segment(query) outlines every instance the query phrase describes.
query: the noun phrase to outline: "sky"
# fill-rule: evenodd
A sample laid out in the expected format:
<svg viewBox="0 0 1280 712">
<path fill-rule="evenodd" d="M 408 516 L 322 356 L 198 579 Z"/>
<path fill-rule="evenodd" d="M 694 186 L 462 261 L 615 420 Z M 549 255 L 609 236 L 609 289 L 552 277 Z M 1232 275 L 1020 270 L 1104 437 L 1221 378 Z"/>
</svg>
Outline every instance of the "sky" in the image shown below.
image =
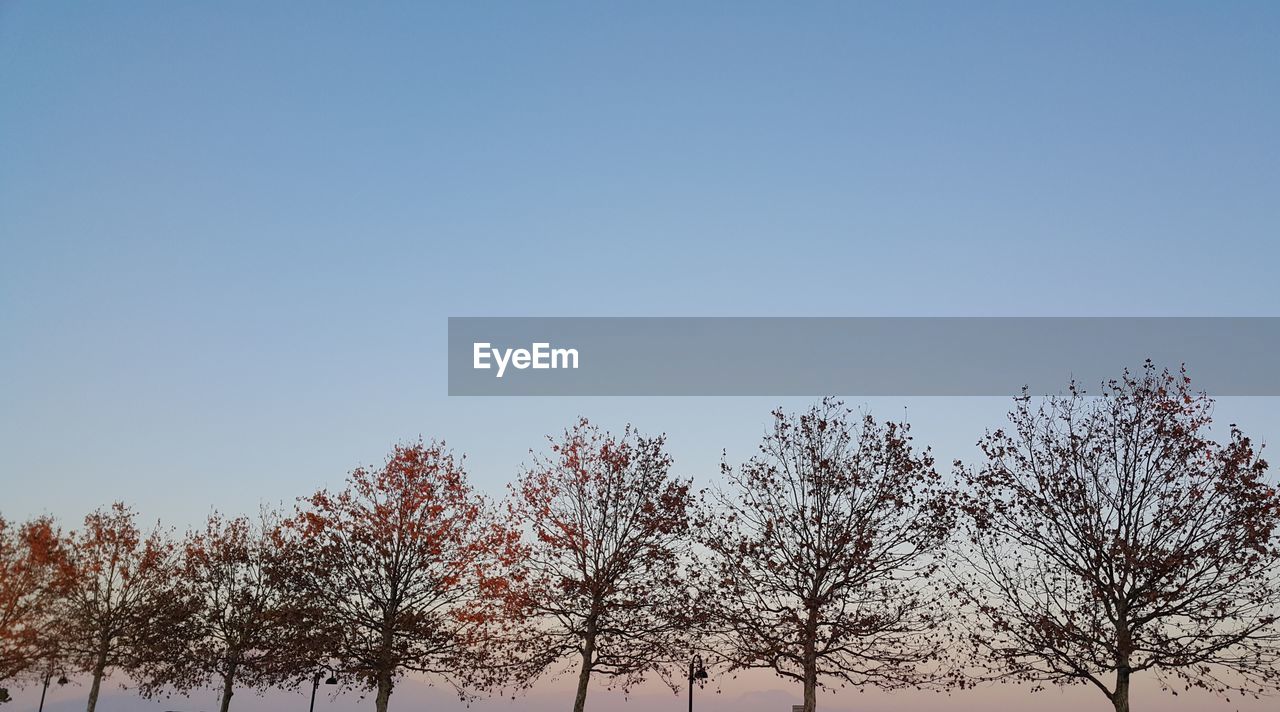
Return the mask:
<svg viewBox="0 0 1280 712">
<path fill-rule="evenodd" d="M 48 512 L 69 523 L 117 498 L 181 530 L 215 509 L 245 513 L 338 483 L 353 466 L 379 462 L 396 441 L 439 437 L 464 454 L 477 487 L 497 497 L 534 447 L 577 417 L 669 435 L 677 471 L 713 484 L 723 450 L 732 462 L 749 456 L 775 406 L 802 407 L 806 401 L 753 398 L 449 398 L 446 393 L 447 316 L 1134 316 L 1277 316 L 1280 220 L 1280 5 L 1273 3 L 696 3 L 77 3 L 0 0 L 0 514 L 17 519 Z M 903 412 L 943 462 L 972 456 L 981 430 L 1000 425 L 1007 399 L 850 398 L 852 404 L 895 419 Z M 1218 415 L 1266 441 L 1280 434 L 1280 404 L 1272 398 L 1223 399 Z M 936 696 L 831 697 L 832 709 L 932 710 Z M 795 695 L 781 681 L 728 681 L 720 703 L 737 695 Z M 1046 710 L 1065 709 L 1094 693 L 1048 691 L 1036 698 Z M 973 705 L 1025 700 L 1026 690 L 979 690 Z M 671 704 L 636 698 L 622 708 L 644 712 Z M 1198 709 L 1182 695 L 1167 709 Z"/>
</svg>

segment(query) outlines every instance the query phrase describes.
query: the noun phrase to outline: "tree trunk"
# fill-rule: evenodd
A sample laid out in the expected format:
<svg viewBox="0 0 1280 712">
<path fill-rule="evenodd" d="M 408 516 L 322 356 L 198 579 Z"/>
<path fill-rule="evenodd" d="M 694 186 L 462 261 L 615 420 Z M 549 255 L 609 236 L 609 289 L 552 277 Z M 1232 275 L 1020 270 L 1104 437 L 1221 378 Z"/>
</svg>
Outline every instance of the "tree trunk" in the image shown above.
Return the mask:
<svg viewBox="0 0 1280 712">
<path fill-rule="evenodd" d="M 1112 700 L 1115 712 L 1130 712 L 1129 697 L 1131 672 L 1127 662 L 1117 668 L 1115 687 Z"/>
<path fill-rule="evenodd" d="M 87 704 L 87 712 L 95 712 L 100 690 L 101 682 L 104 675 L 103 665 L 95 665 L 92 676 L 92 681 Z"/>
<path fill-rule="evenodd" d="M 230 665 L 224 676 L 222 694 L 220 704 L 220 712 L 228 712 L 233 691 L 235 669 L 235 665 Z"/>
<path fill-rule="evenodd" d="M 589 631 L 585 638 L 582 654 L 582 662 L 578 680 L 577 689 L 574 703 L 573 712 L 584 712 L 586 698 L 593 662 L 596 641 L 592 623 L 589 627 Z"/>
<path fill-rule="evenodd" d="M 92 671 L 92 681 L 87 704 L 87 712 L 95 712 L 100 691 L 101 683 L 105 673 L 109 642 L 105 640 L 100 643 L 99 652 Z"/>
<path fill-rule="evenodd" d="M 380 672 L 377 679 L 377 696 L 375 702 L 376 712 L 387 712 L 394 682 L 390 673 Z"/>
<path fill-rule="evenodd" d="M 1115 712 L 1130 712 L 1129 700 L 1131 669 L 1132 638 L 1129 627 L 1122 623 L 1117 629 L 1116 679 L 1112 699 Z M 1117 609 L 1122 622 L 1127 620 L 1128 606 L 1122 603 Z"/>
<path fill-rule="evenodd" d="M 393 600 L 383 612 L 383 622 L 381 632 L 381 645 L 378 661 L 378 669 L 376 677 L 377 687 L 377 693 L 375 703 L 376 712 L 387 712 L 394 682 L 394 674 L 399 668 L 393 651 L 396 632 L 395 621 L 398 602 Z M 392 594 L 394 599 L 395 592 L 394 584 Z"/>
<path fill-rule="evenodd" d="M 816 708 L 816 691 L 817 687 L 816 682 L 816 661 L 812 656 L 807 654 L 804 666 L 803 697 L 803 708 L 804 712 L 815 712 Z"/>
<path fill-rule="evenodd" d="M 805 626 L 803 646 L 803 712 L 816 712 L 817 666 L 817 652 L 818 608 L 811 604 L 808 608 L 808 619 Z"/>
</svg>

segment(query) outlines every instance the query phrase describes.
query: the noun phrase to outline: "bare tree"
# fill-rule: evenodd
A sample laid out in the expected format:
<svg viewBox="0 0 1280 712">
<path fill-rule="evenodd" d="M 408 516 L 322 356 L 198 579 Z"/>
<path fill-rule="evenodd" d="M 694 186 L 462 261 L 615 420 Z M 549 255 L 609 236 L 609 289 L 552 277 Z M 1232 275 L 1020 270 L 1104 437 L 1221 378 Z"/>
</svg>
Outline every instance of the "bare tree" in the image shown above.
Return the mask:
<svg viewBox="0 0 1280 712">
<path fill-rule="evenodd" d="M 508 506 L 512 522 L 530 537 L 513 569 L 507 572 L 500 595 L 507 608 L 506 620 L 519 622 L 521 648 L 511 653 L 524 664 L 523 674 L 531 679 L 560 664 L 577 672 L 573 712 L 583 712 L 591 676 L 599 675 L 625 688 L 654 672 L 671 684 L 675 660 L 688 651 L 687 630 L 688 593 L 680 569 L 686 551 L 691 501 L 688 481 L 672 476 L 663 437 L 644 437 L 629 427 L 617 438 L 582 419 L 551 444 L 549 454 L 538 455 L 512 488 Z"/>
<path fill-rule="evenodd" d="M 336 632 L 325 651 L 347 677 L 376 692 L 376 710 L 386 712 L 395 682 L 406 672 L 426 673 L 448 681 L 460 690 L 470 684 L 467 674 L 475 668 L 467 662 L 477 626 L 466 605 L 478 595 L 478 577 L 491 547 L 501 535 L 489 519 L 486 504 L 469 486 L 460 463 L 439 443 L 398 446 L 383 466 L 374 469 L 358 468 L 351 473 L 345 490 L 334 495 L 323 490 L 301 500 L 298 513 L 288 524 L 299 540 L 291 575 L 297 592 L 322 608 Z"/>
<path fill-rule="evenodd" d="M 1280 595 L 1280 547 L 1275 539 L 1280 518 L 1280 492 L 1264 481 L 1266 467 L 1250 441 L 1233 425 L 1224 443 L 1210 438 L 1212 400 L 1193 391 L 1185 373 L 1158 372 L 1149 361 L 1142 372 L 1105 384 L 1100 398 L 1089 398 L 1073 384 L 1068 394 L 1035 403 L 1024 393 L 1009 416 L 1009 427 L 988 433 L 980 442 L 986 460 L 978 467 L 961 470 L 968 489 L 961 499 L 966 532 L 955 568 L 958 593 L 970 607 L 972 663 L 987 674 L 1042 684 L 1092 683 L 1119 712 L 1128 712 L 1131 675 L 1150 671 L 1168 689 L 1175 683 L 1225 693 L 1255 694 L 1280 684 L 1280 631 L 1275 623 Z"/>
<path fill-rule="evenodd" d="M 765 668 L 802 684 L 805 712 L 814 712 L 818 687 L 826 684 L 895 687 L 927 683 L 935 673 L 936 630 L 942 616 L 929 584 L 953 520 L 945 492 L 928 451 L 914 451 L 907 424 L 879 424 L 869 415 L 856 422 L 842 404 L 829 398 L 802 415 L 788 415 L 775 410 L 773 430 L 765 436 L 758 455 L 738 469 L 723 465 L 729 489 L 716 491 L 705 508 L 698 534 L 701 546 L 710 553 L 702 605 L 709 617 L 710 646 L 732 668 Z"/>
<path fill-rule="evenodd" d="M 131 671 L 139 668 L 154 648 L 156 636 L 166 635 L 166 622 L 174 619 L 174 601 L 171 595 L 174 572 L 174 544 L 159 526 L 145 536 L 137 526 L 136 514 L 122 503 L 116 503 L 109 508 L 96 511 L 85 517 L 83 528 L 70 534 L 63 595 L 57 611 L 58 634 L 63 653 L 80 669 L 90 673 L 91 683 L 87 706 L 88 712 L 95 710 L 103 679 L 113 667 Z"/>
</svg>

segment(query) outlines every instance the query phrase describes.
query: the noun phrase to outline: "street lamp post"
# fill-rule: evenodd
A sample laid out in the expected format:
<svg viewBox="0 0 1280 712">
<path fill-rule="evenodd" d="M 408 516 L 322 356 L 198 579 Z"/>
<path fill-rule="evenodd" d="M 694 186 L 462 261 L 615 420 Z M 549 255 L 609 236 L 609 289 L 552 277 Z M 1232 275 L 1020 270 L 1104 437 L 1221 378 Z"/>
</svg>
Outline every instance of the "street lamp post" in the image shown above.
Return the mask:
<svg viewBox="0 0 1280 712">
<path fill-rule="evenodd" d="M 323 671 L 318 671 L 314 674 L 309 711 L 314 712 L 315 701 L 317 690 L 323 676 Z M 324 684 L 329 685 L 336 685 L 338 682 L 336 675 L 332 673 L 324 680 Z"/>
<path fill-rule="evenodd" d="M 38 712 L 43 712 L 43 708 L 52 675 L 51 670 L 43 676 L 43 682 L 42 691 L 38 708 Z"/>
<path fill-rule="evenodd" d="M 705 669 L 701 655 L 695 653 L 689 664 L 688 675 L 688 708 L 689 712 L 693 712 L 693 690 L 695 681 L 702 681 L 708 679 L 708 674 Z"/>
<path fill-rule="evenodd" d="M 43 683 L 42 692 L 38 708 L 38 712 L 43 712 L 43 708 L 50 683 L 54 672 L 52 670 L 47 671 L 43 679 Z M 68 681 L 65 675 L 60 675 L 56 683 L 60 686 L 66 685 Z"/>
</svg>

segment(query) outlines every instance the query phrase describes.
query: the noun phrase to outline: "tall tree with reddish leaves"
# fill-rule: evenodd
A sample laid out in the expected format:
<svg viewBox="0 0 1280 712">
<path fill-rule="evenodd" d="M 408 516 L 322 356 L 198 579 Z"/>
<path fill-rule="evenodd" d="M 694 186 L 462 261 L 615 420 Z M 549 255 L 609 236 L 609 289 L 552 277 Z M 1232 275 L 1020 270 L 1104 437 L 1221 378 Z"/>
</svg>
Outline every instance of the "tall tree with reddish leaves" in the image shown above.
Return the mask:
<svg viewBox="0 0 1280 712">
<path fill-rule="evenodd" d="M 57 610 L 57 630 L 63 651 L 77 668 L 91 675 L 87 711 L 94 712 L 104 678 L 114 669 L 136 672 L 156 647 L 156 638 L 165 636 L 175 616 L 175 602 L 171 592 L 175 571 L 175 547 L 170 537 L 158 526 L 146 535 L 138 527 L 136 514 L 121 502 L 86 515 L 83 528 L 68 537 L 68 556 L 62 595 Z"/>
<path fill-rule="evenodd" d="M 1202 688 L 1221 694 L 1256 694 L 1280 686 L 1280 630 L 1276 619 L 1280 596 L 1280 492 L 1265 480 L 1266 465 L 1249 439 L 1232 424 L 1224 441 L 1215 440 L 1210 431 L 1213 401 L 1194 391 L 1185 373 L 1160 372 L 1149 361 L 1142 371 L 1105 384 L 1100 397 L 1091 398 L 1073 384 L 1066 395 L 1035 401 L 1025 395 L 1017 400 L 1007 428 L 990 432 L 979 442 L 986 458 L 978 467 L 961 469 L 967 487 L 962 499 L 965 533 L 955 566 L 956 592 L 969 607 L 971 664 L 982 674 L 1042 684 L 1091 684 L 1120 712 L 1129 711 L 1131 677 L 1153 674 L 1165 688 Z"/>
<path fill-rule="evenodd" d="M 687 553 L 691 501 L 690 482 L 673 476 L 663 437 L 644 437 L 628 426 L 620 436 L 610 435 L 583 419 L 550 444 L 549 453 L 538 455 L 511 488 L 508 504 L 511 522 L 528 534 L 522 554 L 502 581 L 501 598 L 506 606 L 506 620 L 516 622 L 518 649 L 506 651 L 523 665 L 521 673 L 526 681 L 558 668 L 576 670 L 577 680 L 573 712 L 584 710 L 590 679 L 598 675 L 625 688 L 654 672 L 671 684 L 678 663 L 688 651 L 688 590 L 681 570 Z"/>
<path fill-rule="evenodd" d="M 707 612 L 708 645 L 731 669 L 764 668 L 802 685 L 804 712 L 816 710 L 818 687 L 834 684 L 890 688 L 932 684 L 938 672 L 936 657 L 943 614 L 933 583 L 953 520 L 949 498 L 928 452 L 914 449 L 907 424 L 880 424 L 869 415 L 857 420 L 840 402 L 829 399 L 797 416 L 775 411 L 772 431 L 764 437 L 758 455 L 738 468 L 723 465 L 728 487 L 714 492 L 703 509 L 697 537 L 708 554 L 699 606 Z"/>
<path fill-rule="evenodd" d="M 155 649 L 139 671 L 144 693 L 151 695 L 170 688 L 187 694 L 215 682 L 219 690 L 219 710 L 227 712 L 237 686 L 259 689 L 313 675 L 326 630 L 321 623 L 324 615 L 304 596 L 294 595 L 288 573 L 294 551 L 281 533 L 277 514 L 264 510 L 256 522 L 246 517 L 227 518 L 215 512 L 208 517 L 204 529 L 188 533 L 182 545 L 174 582 L 178 614 L 170 634 L 155 641 Z"/>
<path fill-rule="evenodd" d="M 49 517 L 39 517 L 16 527 L 0 516 L 0 683 L 10 682 L 43 666 L 56 642 L 52 629 L 53 611 L 65 558 L 62 535 Z"/>
<path fill-rule="evenodd" d="M 297 592 L 321 608 L 334 633 L 325 650 L 345 679 L 376 692 L 376 710 L 386 712 L 395 683 L 407 672 L 425 673 L 463 690 L 471 684 L 473 645 L 479 625 L 469 604 L 478 596 L 480 572 L 502 534 L 491 520 L 485 501 L 471 489 L 461 463 L 439 443 L 419 443 L 397 447 L 382 467 L 355 469 L 342 492 L 320 491 L 300 501 L 298 514 L 288 523 L 299 544 L 291 575 Z"/>
</svg>

